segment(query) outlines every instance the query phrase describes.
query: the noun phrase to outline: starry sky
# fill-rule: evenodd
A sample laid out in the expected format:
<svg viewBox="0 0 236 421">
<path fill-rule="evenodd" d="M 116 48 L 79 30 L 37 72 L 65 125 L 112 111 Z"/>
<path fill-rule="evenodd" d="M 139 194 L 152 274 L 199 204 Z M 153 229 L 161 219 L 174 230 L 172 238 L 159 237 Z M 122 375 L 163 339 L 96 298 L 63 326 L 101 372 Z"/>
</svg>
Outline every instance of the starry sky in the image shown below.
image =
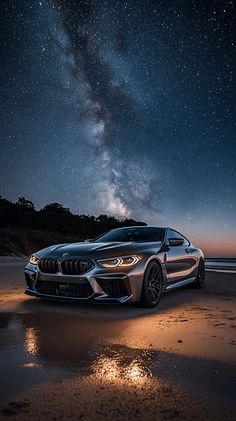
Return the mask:
<svg viewBox="0 0 236 421">
<path fill-rule="evenodd" d="M 236 151 L 233 76 L 233 61 L 235 46 L 233 35 L 235 13 L 233 0 L 169 0 L 151 1 L 131 0 L 127 1 L 111 0 L 30 0 L 2 0 L 1 5 L 1 143 L 0 166 L 1 172 L 0 195 L 15 201 L 20 195 L 32 200 L 38 209 L 49 202 L 57 202 L 77 213 L 95 214 L 106 213 L 120 218 L 129 217 L 153 224 L 171 226 L 188 235 L 210 255 L 236 256 Z"/>
</svg>

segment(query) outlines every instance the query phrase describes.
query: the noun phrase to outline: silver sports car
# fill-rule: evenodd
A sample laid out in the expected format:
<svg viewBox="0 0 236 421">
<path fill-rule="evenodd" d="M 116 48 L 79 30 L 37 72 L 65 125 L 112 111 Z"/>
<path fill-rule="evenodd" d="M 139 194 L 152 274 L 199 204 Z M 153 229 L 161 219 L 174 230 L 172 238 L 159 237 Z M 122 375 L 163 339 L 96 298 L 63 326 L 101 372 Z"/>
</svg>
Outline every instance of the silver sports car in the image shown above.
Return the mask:
<svg viewBox="0 0 236 421">
<path fill-rule="evenodd" d="M 188 239 L 174 229 L 168 228 L 145 226 L 136 226 L 114 229 L 95 239 L 77 243 L 55 245 L 44 249 L 33 254 L 25 269 L 25 276 L 27 285 L 26 294 L 39 297 L 68 300 L 117 303 L 132 302 L 138 302 L 145 307 L 152 307 L 156 306 L 163 292 L 187 285 L 191 285 L 196 288 L 203 288 L 205 284 L 205 276 L 204 257 L 202 251 L 192 245 Z"/>
</svg>

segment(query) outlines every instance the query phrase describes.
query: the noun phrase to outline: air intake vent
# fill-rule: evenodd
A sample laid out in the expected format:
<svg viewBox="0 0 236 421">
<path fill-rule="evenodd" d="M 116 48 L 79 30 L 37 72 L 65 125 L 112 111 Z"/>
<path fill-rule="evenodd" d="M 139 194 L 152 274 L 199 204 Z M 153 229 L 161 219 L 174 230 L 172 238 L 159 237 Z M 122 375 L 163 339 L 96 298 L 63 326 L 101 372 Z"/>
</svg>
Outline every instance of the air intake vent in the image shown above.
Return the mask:
<svg viewBox="0 0 236 421">
<path fill-rule="evenodd" d="M 87 280 L 77 283 L 70 283 L 51 281 L 38 280 L 35 287 L 36 291 L 41 294 L 71 298 L 89 298 L 94 292 L 90 284 Z"/>
<path fill-rule="evenodd" d="M 123 279 L 119 278 L 110 279 L 102 278 L 96 278 L 96 280 L 105 293 L 109 295 L 109 297 L 113 298 L 117 298 L 130 295 L 130 294 L 127 290 L 126 286 Z"/>
</svg>

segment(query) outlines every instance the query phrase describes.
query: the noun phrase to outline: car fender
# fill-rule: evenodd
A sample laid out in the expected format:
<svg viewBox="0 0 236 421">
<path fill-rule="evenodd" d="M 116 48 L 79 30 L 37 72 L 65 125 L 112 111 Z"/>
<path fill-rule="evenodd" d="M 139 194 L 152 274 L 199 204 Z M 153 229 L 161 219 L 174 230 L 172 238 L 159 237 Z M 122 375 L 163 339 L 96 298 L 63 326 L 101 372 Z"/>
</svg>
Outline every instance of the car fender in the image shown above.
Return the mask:
<svg viewBox="0 0 236 421">
<path fill-rule="evenodd" d="M 167 277 L 166 270 L 164 262 L 164 255 L 152 255 L 146 260 L 144 270 L 144 275 L 146 270 L 150 262 L 155 261 L 158 263 L 162 272 L 163 280 L 163 285 L 165 285 L 167 281 Z"/>
</svg>

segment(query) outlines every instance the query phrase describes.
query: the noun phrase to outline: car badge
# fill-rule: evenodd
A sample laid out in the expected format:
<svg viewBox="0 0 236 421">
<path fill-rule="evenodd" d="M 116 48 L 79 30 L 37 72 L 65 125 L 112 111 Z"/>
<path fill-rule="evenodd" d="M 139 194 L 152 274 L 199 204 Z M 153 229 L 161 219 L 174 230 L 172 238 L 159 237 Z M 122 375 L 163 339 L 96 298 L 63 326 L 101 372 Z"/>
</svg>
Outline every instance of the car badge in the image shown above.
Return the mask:
<svg viewBox="0 0 236 421">
<path fill-rule="evenodd" d="M 71 254 L 69 253 L 63 253 L 62 256 L 63 257 L 69 256 Z"/>
</svg>

